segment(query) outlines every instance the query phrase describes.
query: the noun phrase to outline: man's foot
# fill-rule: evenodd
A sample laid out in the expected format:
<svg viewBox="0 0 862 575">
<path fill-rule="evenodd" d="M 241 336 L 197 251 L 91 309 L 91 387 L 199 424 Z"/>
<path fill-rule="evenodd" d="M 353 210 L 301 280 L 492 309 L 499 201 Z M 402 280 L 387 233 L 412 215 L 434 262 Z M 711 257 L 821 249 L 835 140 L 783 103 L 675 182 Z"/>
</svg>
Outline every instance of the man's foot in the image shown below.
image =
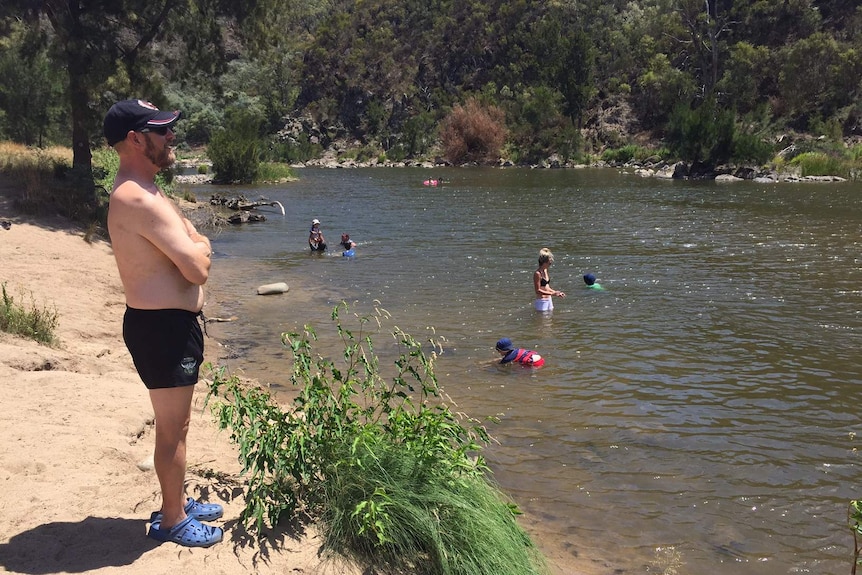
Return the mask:
<svg viewBox="0 0 862 575">
<path fill-rule="evenodd" d="M 148 532 L 149 537 L 160 542 L 173 542 L 183 546 L 192 547 L 208 547 L 221 541 L 223 537 L 223 529 L 201 523 L 192 516 L 187 516 L 184 520 L 172 527 L 162 530 L 160 524 L 160 520 L 152 523 Z"/>
<path fill-rule="evenodd" d="M 184 507 L 186 515 L 191 516 L 200 521 L 211 521 L 223 517 L 223 508 L 220 504 L 199 502 L 189 496 Z M 160 512 L 156 511 L 151 514 L 150 523 L 160 522 L 162 517 Z"/>
</svg>

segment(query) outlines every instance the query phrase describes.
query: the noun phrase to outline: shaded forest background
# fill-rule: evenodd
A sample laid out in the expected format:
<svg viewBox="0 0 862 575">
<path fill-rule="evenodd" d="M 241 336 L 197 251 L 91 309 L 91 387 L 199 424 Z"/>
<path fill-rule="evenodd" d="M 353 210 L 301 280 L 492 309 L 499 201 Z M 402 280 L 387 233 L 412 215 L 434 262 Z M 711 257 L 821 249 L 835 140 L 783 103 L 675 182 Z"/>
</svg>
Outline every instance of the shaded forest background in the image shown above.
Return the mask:
<svg viewBox="0 0 862 575">
<path fill-rule="evenodd" d="M 862 9 L 855 0 L 314 0 L 304 1 L 142 0 L 7 0 L 0 10 L 0 138 L 35 146 L 72 145 L 76 167 L 89 168 L 92 148 L 102 146 L 101 119 L 114 100 L 143 96 L 163 108 L 183 110 L 177 133 L 183 146 L 200 147 L 227 133 L 252 132 L 268 160 L 302 162 L 335 147 L 349 148 L 356 159 L 379 158 L 395 161 L 441 154 L 453 163 L 507 160 L 528 165 L 555 156 L 565 161 L 631 146 L 642 146 L 689 161 L 762 163 L 792 143 L 799 153 L 815 148 L 839 154 L 862 135 Z"/>
</svg>

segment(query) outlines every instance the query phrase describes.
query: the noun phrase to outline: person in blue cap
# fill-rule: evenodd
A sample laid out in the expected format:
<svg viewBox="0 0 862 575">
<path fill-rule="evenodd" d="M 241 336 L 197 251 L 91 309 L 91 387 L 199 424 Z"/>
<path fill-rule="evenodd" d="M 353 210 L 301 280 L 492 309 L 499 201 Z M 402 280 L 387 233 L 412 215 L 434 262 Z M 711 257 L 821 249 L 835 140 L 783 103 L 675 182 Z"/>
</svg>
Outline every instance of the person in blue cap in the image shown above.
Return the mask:
<svg viewBox="0 0 862 575">
<path fill-rule="evenodd" d="M 590 289 L 600 291 L 604 291 L 604 289 L 600 284 L 596 282 L 596 277 L 592 273 L 588 273 L 583 276 L 583 278 L 587 288 Z"/>
<path fill-rule="evenodd" d="M 495 349 L 503 356 L 500 362 L 501 364 L 516 363 L 528 367 L 539 367 L 543 366 L 545 362 L 544 358 L 534 351 L 526 349 L 514 347 L 512 341 L 508 338 L 501 338 L 496 344 Z"/>
</svg>

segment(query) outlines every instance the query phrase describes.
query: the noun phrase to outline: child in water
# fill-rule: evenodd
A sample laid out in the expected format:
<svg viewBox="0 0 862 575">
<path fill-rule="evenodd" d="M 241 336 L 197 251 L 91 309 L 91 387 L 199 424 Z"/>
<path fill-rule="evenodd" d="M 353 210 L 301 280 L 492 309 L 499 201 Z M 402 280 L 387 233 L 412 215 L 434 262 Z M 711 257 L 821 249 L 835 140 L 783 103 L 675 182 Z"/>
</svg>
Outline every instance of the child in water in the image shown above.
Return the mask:
<svg viewBox="0 0 862 575">
<path fill-rule="evenodd" d="M 308 241 L 311 251 L 322 251 L 326 250 L 326 242 L 320 227 L 320 221 L 315 218 L 312 222 Z"/>
<path fill-rule="evenodd" d="M 528 367 L 540 367 L 544 365 L 545 361 L 539 354 L 534 351 L 520 348 L 515 348 L 509 338 L 502 338 L 496 344 L 495 349 L 503 356 L 500 362 L 501 364 L 516 363 Z"/>
<path fill-rule="evenodd" d="M 341 236 L 341 244 L 344 249 L 342 256 L 347 257 L 355 257 L 355 251 L 356 243 L 350 239 L 350 235 L 344 232 Z"/>
<path fill-rule="evenodd" d="M 590 289 L 600 291 L 604 291 L 604 288 L 600 284 L 596 282 L 596 278 L 593 274 L 589 273 L 583 276 L 583 278 L 587 288 Z"/>
</svg>

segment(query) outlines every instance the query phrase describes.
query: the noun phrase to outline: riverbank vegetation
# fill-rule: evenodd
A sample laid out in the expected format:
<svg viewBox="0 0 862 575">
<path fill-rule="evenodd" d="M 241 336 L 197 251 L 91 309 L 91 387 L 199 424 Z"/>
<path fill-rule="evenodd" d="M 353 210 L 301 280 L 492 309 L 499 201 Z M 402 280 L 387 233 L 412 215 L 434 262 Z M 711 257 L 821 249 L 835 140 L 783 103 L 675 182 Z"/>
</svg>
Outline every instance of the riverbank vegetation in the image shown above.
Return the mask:
<svg viewBox="0 0 862 575">
<path fill-rule="evenodd" d="M 390 380 L 374 351 L 374 340 L 389 314 L 379 308 L 369 317 L 356 316 L 356 333 L 345 325 L 346 303 L 335 307 L 331 316 L 344 351 L 338 361 L 314 353 L 317 336 L 312 328 L 282 336 L 285 348 L 292 354 L 294 402 L 285 410 L 263 389 L 244 386 L 238 379 L 217 371 L 210 386 L 213 407 L 222 428 L 228 429 L 237 445 L 248 482 L 245 508 L 240 518 L 259 531 L 284 519 L 309 518 L 322 528 L 325 548 L 375 571 L 439 575 L 525 575 L 547 572 L 540 554 L 515 520 L 516 506 L 489 480 L 489 471 L 479 451 L 491 440 L 483 424 L 458 413 L 439 386 L 434 371 L 435 352 L 427 354 L 420 342 L 396 328 L 392 333 L 399 351 Z"/>
</svg>

